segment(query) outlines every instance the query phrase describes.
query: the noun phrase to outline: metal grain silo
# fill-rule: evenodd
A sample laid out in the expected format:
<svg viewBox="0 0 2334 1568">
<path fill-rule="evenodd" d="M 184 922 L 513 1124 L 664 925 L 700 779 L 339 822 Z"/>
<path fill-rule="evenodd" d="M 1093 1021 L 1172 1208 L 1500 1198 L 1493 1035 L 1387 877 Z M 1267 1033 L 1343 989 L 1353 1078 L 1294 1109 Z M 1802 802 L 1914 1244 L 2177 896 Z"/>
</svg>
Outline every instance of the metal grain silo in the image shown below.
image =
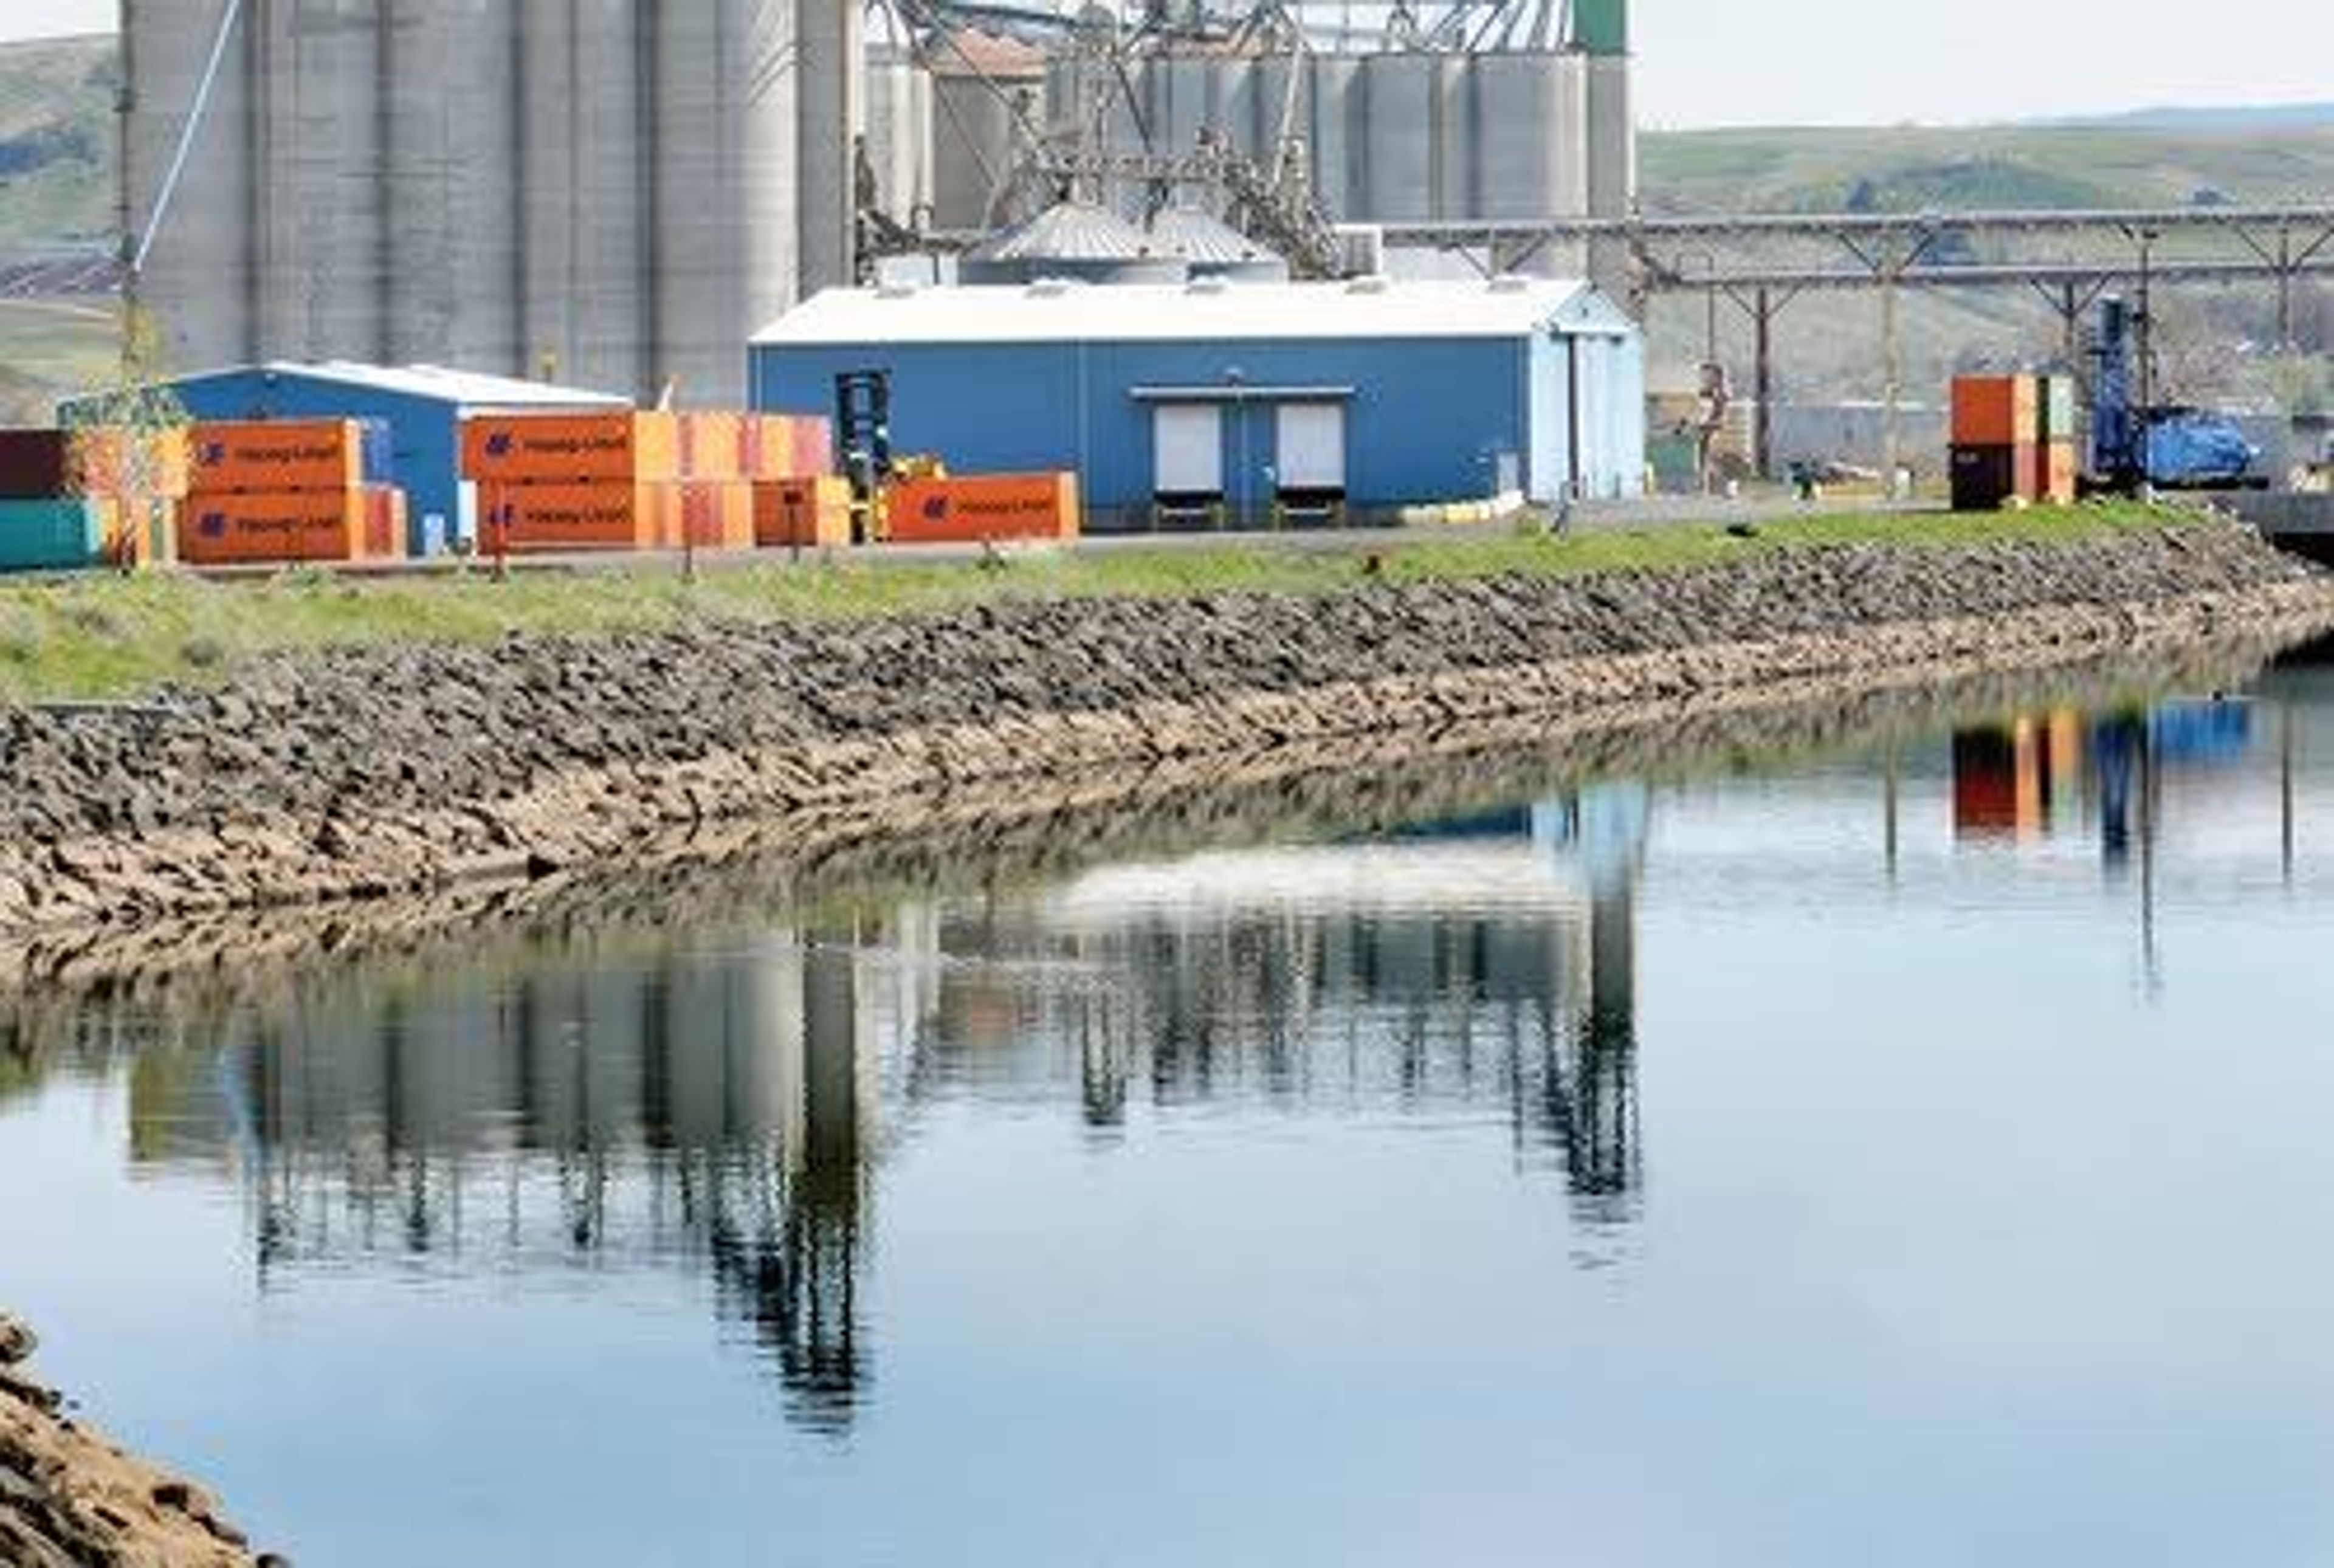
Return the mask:
<svg viewBox="0 0 2334 1568">
<path fill-rule="evenodd" d="M 1259 62 L 1246 57 L 1226 56 L 1211 60 L 1210 98 L 1213 107 L 1211 124 L 1244 156 L 1260 162 L 1268 161 L 1272 132 L 1264 123 Z"/>
<path fill-rule="evenodd" d="M 1491 221 L 1525 221 L 1552 217 L 1565 211 L 1562 150 L 1576 132 L 1565 123 L 1556 55 L 1534 53 L 1506 53 L 1480 55 L 1473 63 L 1476 100 L 1475 130 L 1479 142 L 1476 216 Z"/>
<path fill-rule="evenodd" d="M 1434 56 L 1433 183 L 1432 213 L 1437 219 L 1447 222 L 1475 217 L 1476 138 L 1473 108 L 1473 59 L 1463 54 Z"/>
<path fill-rule="evenodd" d="M 888 51 L 870 59 L 867 69 L 867 149 L 880 210 L 897 222 L 911 226 L 931 207 L 934 157 L 933 125 L 933 82 L 931 73 L 901 53 Z"/>
<path fill-rule="evenodd" d="M 797 299 L 799 237 L 796 217 L 796 195 L 798 185 L 798 125 L 793 88 L 797 0 L 743 0 L 742 128 L 741 209 L 745 217 L 741 313 L 752 332 L 773 320 Z"/>
<path fill-rule="evenodd" d="M 1587 112 L 1588 137 L 1587 208 L 1592 217 L 1618 219 L 1633 215 L 1636 205 L 1636 152 L 1629 59 L 1619 55 L 1595 55 L 1587 62 Z M 1624 241 L 1599 239 L 1589 246 L 1589 276 L 1611 299 L 1626 302 L 1630 297 L 1630 259 Z"/>
<path fill-rule="evenodd" d="M 1587 209 L 1587 144 L 1585 57 L 1571 53 L 1505 52 L 1483 54 L 1473 60 L 1478 163 L 1473 217 L 1500 222 L 1529 223 L 1584 215 Z M 1511 264 L 1516 270 L 1545 276 L 1578 275 L 1584 263 L 1579 247 L 1542 245 Z"/>
<path fill-rule="evenodd" d="M 983 230 L 990 226 L 992 201 L 1000 191 L 1012 158 L 1013 138 L 1010 111 L 980 76 L 944 71 L 934 77 L 934 226 L 947 230 Z"/>
<path fill-rule="evenodd" d="M 257 357 L 258 233 L 250 97 L 254 51 L 247 34 L 229 47 L 166 225 L 159 228 L 137 288 L 159 336 L 157 350 L 177 369 L 242 361 Z M 121 0 L 125 75 L 122 197 L 131 234 L 141 236 L 152 222 L 168 172 L 226 7 L 226 0 Z"/>
<path fill-rule="evenodd" d="M 1365 107 L 1362 143 L 1366 178 L 1362 212 L 1353 215 L 1357 220 L 1382 223 L 1423 222 L 1435 217 L 1437 91 L 1441 62 L 1432 56 L 1407 52 L 1367 55 L 1363 62 L 1362 79 Z"/>
<path fill-rule="evenodd" d="M 1186 157 L 1198 147 L 1202 130 L 1220 128 L 1222 123 L 1219 61 L 1185 54 L 1158 57 L 1149 63 L 1143 77 L 1148 90 L 1147 120 L 1153 135 L 1153 151 L 1170 157 Z"/>
<path fill-rule="evenodd" d="M 1323 54 L 1311 58 L 1309 72 L 1308 152 L 1316 196 L 1334 219 L 1349 220 L 1360 212 L 1366 199 L 1367 174 L 1364 115 L 1363 62 L 1355 56 Z"/>
<path fill-rule="evenodd" d="M 958 276 L 966 284 L 1009 284 L 1055 279 L 1096 284 L 1181 283 L 1189 274 L 1182 261 L 1162 252 L 1144 231 L 1100 204 L 1065 200 L 997 235 L 960 257 Z"/>
</svg>

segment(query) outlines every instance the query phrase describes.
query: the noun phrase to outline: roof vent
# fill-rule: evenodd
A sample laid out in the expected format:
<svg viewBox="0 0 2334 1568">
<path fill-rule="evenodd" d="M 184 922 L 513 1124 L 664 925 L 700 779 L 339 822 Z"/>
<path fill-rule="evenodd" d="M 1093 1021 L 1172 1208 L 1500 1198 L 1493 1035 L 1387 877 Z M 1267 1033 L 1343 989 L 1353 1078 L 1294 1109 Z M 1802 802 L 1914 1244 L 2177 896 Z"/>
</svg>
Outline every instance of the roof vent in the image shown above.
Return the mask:
<svg viewBox="0 0 2334 1568">
<path fill-rule="evenodd" d="M 1230 285 L 1226 279 L 1219 275 L 1202 275 L 1192 278 L 1187 285 L 1187 293 L 1195 295 L 1220 295 L 1227 293 Z"/>
<path fill-rule="evenodd" d="M 879 298 L 886 300 L 902 300 L 915 297 L 921 291 L 921 285 L 912 280 L 896 279 L 881 283 L 876 291 Z"/>
<path fill-rule="evenodd" d="M 1027 296 L 1033 298 L 1057 298 L 1067 294 L 1075 285 L 1070 280 L 1058 277 L 1040 277 L 1031 282 L 1027 287 Z"/>
<path fill-rule="evenodd" d="M 1382 274 L 1372 274 L 1350 279 L 1346 284 L 1346 292 L 1353 294 L 1383 294 L 1390 291 L 1392 279 Z"/>
<path fill-rule="evenodd" d="M 1520 275 L 1510 274 L 1501 274 L 1490 279 L 1488 285 L 1490 292 L 1496 294 L 1519 294 L 1529 293 L 1533 285 L 1531 280 Z"/>
</svg>

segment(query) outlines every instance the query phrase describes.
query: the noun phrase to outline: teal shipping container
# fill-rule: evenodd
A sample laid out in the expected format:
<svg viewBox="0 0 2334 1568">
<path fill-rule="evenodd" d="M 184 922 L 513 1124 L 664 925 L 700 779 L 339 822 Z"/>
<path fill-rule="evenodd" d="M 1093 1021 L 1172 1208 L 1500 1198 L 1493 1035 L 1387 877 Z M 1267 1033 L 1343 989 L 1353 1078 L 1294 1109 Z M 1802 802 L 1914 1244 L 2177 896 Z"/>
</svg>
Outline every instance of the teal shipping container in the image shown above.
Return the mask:
<svg viewBox="0 0 2334 1568">
<path fill-rule="evenodd" d="M 99 562 L 106 539 L 103 503 L 86 500 L 53 501 L 0 501 L 0 572 L 81 569 Z"/>
</svg>

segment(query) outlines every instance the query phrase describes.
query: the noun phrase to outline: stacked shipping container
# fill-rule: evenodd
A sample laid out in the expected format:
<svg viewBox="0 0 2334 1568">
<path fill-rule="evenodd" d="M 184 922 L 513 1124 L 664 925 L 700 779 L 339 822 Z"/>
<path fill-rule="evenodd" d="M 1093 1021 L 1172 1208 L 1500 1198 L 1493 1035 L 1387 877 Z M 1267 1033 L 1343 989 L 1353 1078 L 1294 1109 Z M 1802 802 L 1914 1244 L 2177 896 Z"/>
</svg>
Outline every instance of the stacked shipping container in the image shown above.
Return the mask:
<svg viewBox="0 0 2334 1568">
<path fill-rule="evenodd" d="M 174 429 L 141 432 L 111 427 L 74 430 L 50 428 L 0 430 L 0 570 L 74 569 L 105 562 L 126 565 L 149 564 L 175 559 L 176 505 L 188 484 L 185 432 Z"/>
<path fill-rule="evenodd" d="M 624 412 L 488 415 L 472 418 L 464 425 L 462 474 L 478 486 L 483 547 L 496 554 L 650 549 L 661 546 L 676 525 L 668 522 L 680 474 L 680 431 L 672 414 Z"/>
<path fill-rule="evenodd" d="M 745 416 L 747 465 L 752 482 L 756 541 L 764 547 L 846 547 L 853 543 L 852 492 L 848 481 L 835 476 L 831 422 L 820 417 L 751 414 Z"/>
<path fill-rule="evenodd" d="M 478 486 L 487 549 L 514 553 L 665 549 L 745 549 L 758 544 L 796 543 L 767 519 L 783 513 L 778 491 L 814 479 L 831 466 L 831 441 L 825 419 L 720 412 L 684 414 L 626 411 L 600 414 L 512 414 L 473 417 L 464 428 L 463 474 Z"/>
<path fill-rule="evenodd" d="M 1953 505 L 1956 511 L 1992 511 L 2013 501 L 2069 505 L 2078 498 L 2077 399 L 2071 378 L 2010 375 L 1960 377 L 1953 384 L 1951 475 Z"/>
<path fill-rule="evenodd" d="M 0 570 L 63 569 L 87 566 L 100 560 L 111 524 L 108 504 L 75 495 L 71 438 L 61 429 L 0 430 Z"/>
<path fill-rule="evenodd" d="M 387 428 L 377 421 L 319 419 L 198 423 L 191 428 L 189 493 L 179 507 L 178 544 L 181 559 L 194 566 L 398 560 L 405 554 L 408 508 L 403 492 L 389 483 L 391 462 Z"/>
</svg>

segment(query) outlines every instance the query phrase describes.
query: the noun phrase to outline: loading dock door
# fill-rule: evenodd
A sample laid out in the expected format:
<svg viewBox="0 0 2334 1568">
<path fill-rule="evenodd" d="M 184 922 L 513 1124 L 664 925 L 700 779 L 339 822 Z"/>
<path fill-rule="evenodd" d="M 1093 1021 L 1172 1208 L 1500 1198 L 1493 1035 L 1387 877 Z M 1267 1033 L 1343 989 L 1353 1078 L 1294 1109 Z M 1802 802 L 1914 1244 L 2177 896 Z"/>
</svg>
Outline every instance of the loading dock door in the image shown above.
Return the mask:
<svg viewBox="0 0 2334 1568">
<path fill-rule="evenodd" d="M 1224 487 L 1222 409 L 1214 403 L 1168 402 L 1158 405 L 1153 411 L 1155 456 L 1154 493 L 1163 498 L 1221 498 Z"/>
<path fill-rule="evenodd" d="M 1346 486 L 1345 411 L 1340 403 L 1284 403 L 1278 410 L 1278 484 L 1282 492 L 1342 495 Z"/>
</svg>

